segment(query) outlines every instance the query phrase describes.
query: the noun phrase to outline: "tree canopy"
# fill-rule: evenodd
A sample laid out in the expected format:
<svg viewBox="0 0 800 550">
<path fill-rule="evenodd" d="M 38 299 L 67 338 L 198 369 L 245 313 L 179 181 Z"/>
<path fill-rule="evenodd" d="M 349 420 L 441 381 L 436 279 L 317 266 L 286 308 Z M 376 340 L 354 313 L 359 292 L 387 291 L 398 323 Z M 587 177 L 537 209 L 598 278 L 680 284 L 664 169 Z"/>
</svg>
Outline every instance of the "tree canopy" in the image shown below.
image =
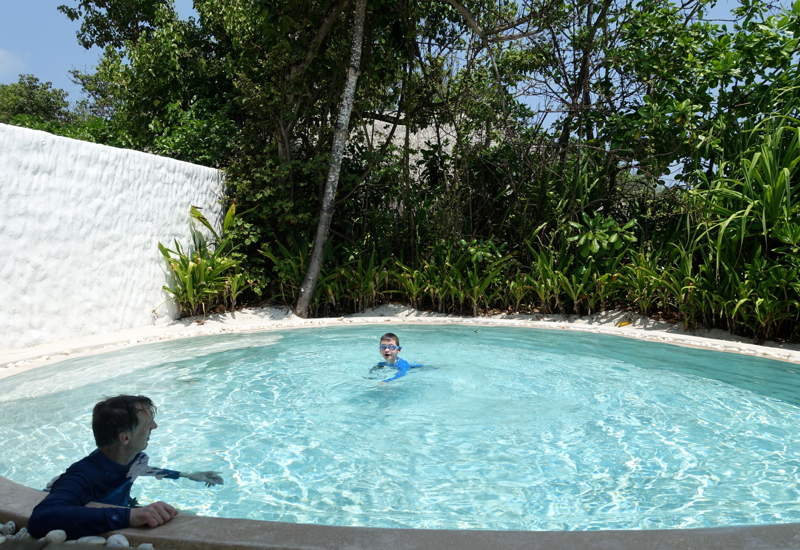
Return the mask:
<svg viewBox="0 0 800 550">
<path fill-rule="evenodd" d="M 519 269 L 542 270 L 544 250 L 561 258 L 554 269 L 571 281 L 608 274 L 670 242 L 688 251 L 691 266 L 714 265 L 710 278 L 722 285 L 721 248 L 710 245 L 743 220 L 734 204 L 720 205 L 735 195 L 741 206 L 754 188 L 737 189 L 761 140 L 777 131 L 778 119 L 797 116 L 798 5 L 778 10 L 762 0 L 743 0 L 727 23 L 705 18 L 714 0 L 691 0 L 679 4 L 665 0 L 501 0 L 491 3 L 463 0 L 367 0 L 358 82 L 349 123 L 322 275 L 323 286 L 333 284 L 339 267 L 373 252 L 415 271 L 453 247 L 476 258 L 512 258 Z M 348 0 L 194 0 L 198 18 L 180 19 L 169 0 L 77 0 L 58 9 L 81 24 L 79 43 L 106 48 L 93 74 L 74 74 L 88 92 L 80 116 L 81 137 L 221 168 L 226 172 L 232 200 L 249 213 L 236 221 L 237 249 L 255 294 L 266 300 L 297 293 L 296 273 L 308 267 L 304 251 L 318 220 L 347 75 L 356 2 Z M 783 229 L 773 234 L 763 228 L 748 254 L 781 263 L 785 257 L 777 252 Z M 706 306 L 730 328 L 753 295 L 731 290 L 725 306 Z M 739 256 L 729 256 L 731 289 L 742 281 L 745 227 L 739 224 Z M 789 130 L 781 130 L 771 146 L 789 148 Z M 70 132 L 66 116 L 50 109 L 62 132 Z M 338 302 L 315 292 L 317 304 Z M 681 307 L 664 293 L 660 303 Z M 796 205 L 792 197 L 784 205 L 790 212 Z M 794 197 L 791 184 L 781 196 Z"/>
<path fill-rule="evenodd" d="M 33 75 L 20 75 L 18 83 L 0 84 L 0 123 L 13 123 L 22 119 L 16 117 L 32 117 L 43 121 L 56 122 L 63 122 L 69 120 L 71 115 L 67 98 L 68 93 L 61 89 L 54 89 L 51 82 L 42 82 Z"/>
</svg>

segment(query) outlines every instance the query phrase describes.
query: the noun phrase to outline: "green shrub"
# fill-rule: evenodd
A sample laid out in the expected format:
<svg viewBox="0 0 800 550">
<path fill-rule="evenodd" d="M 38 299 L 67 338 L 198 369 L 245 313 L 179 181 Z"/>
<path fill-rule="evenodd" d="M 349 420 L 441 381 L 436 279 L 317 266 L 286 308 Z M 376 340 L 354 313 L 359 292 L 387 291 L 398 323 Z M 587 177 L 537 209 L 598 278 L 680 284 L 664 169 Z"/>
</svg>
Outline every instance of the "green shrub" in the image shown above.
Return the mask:
<svg viewBox="0 0 800 550">
<path fill-rule="evenodd" d="M 236 218 L 236 206 L 234 202 L 228 210 L 223 225 L 222 235 L 218 234 L 210 223 L 200 211 L 193 206 L 190 209 L 191 216 L 208 229 L 214 238 L 210 244 L 202 233 L 192 228 L 193 250 L 184 250 L 176 239 L 174 249 L 169 249 L 158 242 L 159 249 L 170 268 L 173 285 L 162 287 L 178 305 L 181 316 L 203 314 L 204 317 L 210 308 L 221 305 L 235 308 L 237 297 L 251 285 L 240 270 L 240 262 L 231 256 L 235 249 L 227 235 Z"/>
</svg>

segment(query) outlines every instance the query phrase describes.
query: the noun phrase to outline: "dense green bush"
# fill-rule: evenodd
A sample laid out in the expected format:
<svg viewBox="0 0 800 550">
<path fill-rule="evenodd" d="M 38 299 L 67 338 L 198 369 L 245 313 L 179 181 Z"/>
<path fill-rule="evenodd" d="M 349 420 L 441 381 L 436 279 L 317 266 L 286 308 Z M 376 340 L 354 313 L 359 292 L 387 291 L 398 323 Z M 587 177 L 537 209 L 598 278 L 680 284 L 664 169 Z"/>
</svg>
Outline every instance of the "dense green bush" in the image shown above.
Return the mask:
<svg viewBox="0 0 800 550">
<path fill-rule="evenodd" d="M 588 314 L 610 308 L 627 308 L 695 328 L 699 323 L 754 337 L 758 341 L 768 338 L 798 339 L 800 335 L 800 200 L 796 187 L 800 148 L 800 121 L 789 116 L 771 116 L 747 127 L 746 134 L 724 148 L 720 167 L 711 180 L 701 171 L 695 188 L 678 190 L 684 210 L 659 222 L 662 228 L 651 228 L 649 241 L 644 228 L 634 219 L 619 221 L 597 213 L 550 229 L 544 224 L 527 241 L 527 255 L 493 240 L 439 241 L 414 262 L 404 262 L 392 255 L 382 257 L 374 247 L 343 259 L 342 246 L 329 243 L 322 275 L 314 296 L 314 314 L 356 311 L 387 301 L 400 301 L 420 308 L 450 313 L 525 312 Z M 271 261 L 274 275 L 265 291 L 273 303 L 294 304 L 310 248 L 310 235 L 292 238 L 290 247 L 276 242 L 276 248 L 262 251 Z M 660 214 L 644 215 L 645 224 L 659 218 Z M 651 208 L 658 200 L 644 203 Z"/>
</svg>

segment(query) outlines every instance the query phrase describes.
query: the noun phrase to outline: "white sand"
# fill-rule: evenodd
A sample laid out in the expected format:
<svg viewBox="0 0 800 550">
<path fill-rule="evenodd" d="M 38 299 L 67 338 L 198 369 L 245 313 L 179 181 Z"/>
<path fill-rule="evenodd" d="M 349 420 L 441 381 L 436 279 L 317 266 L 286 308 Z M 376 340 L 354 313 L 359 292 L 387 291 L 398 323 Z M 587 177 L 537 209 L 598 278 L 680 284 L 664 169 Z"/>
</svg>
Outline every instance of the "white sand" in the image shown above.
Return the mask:
<svg viewBox="0 0 800 550">
<path fill-rule="evenodd" d="M 326 325 L 377 324 L 389 322 L 415 324 L 461 324 L 529 327 L 533 329 L 557 329 L 612 334 L 640 339 L 742 354 L 786 361 L 800 364 L 800 345 L 770 342 L 755 346 L 750 339 L 737 337 L 718 329 L 701 329 L 685 333 L 682 324 L 657 321 L 634 313 L 621 311 L 608 311 L 589 316 L 536 314 L 532 315 L 517 315 L 501 314 L 488 317 L 465 317 L 420 311 L 399 304 L 389 304 L 344 317 L 302 320 L 285 309 L 272 307 L 244 309 L 233 313 L 211 314 L 201 326 L 198 317 L 104 334 L 71 339 L 24 349 L 0 351 L 0 379 L 43 365 L 55 363 L 70 358 L 95 354 L 161 340 L 225 333 L 296 328 Z M 617 326 L 623 322 L 630 322 L 625 326 Z"/>
</svg>

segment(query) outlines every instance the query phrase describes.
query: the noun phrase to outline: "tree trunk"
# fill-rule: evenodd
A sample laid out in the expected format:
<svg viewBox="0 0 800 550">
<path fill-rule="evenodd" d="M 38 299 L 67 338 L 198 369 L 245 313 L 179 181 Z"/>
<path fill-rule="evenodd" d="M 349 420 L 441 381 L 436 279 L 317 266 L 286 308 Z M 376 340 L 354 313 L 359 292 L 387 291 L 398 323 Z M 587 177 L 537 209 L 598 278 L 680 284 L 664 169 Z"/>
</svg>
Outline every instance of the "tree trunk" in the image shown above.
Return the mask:
<svg viewBox="0 0 800 550">
<path fill-rule="evenodd" d="M 330 229 L 334 209 L 336 193 L 345 145 L 349 136 L 349 124 L 360 66 L 366 6 L 366 0 L 357 0 L 355 8 L 350 64 L 347 70 L 347 75 L 343 97 L 334 134 L 331 163 L 326 181 L 323 202 L 313 248 L 308 267 L 300 291 L 295 313 L 302 318 L 306 318 L 322 266 L 323 255 Z"/>
</svg>

